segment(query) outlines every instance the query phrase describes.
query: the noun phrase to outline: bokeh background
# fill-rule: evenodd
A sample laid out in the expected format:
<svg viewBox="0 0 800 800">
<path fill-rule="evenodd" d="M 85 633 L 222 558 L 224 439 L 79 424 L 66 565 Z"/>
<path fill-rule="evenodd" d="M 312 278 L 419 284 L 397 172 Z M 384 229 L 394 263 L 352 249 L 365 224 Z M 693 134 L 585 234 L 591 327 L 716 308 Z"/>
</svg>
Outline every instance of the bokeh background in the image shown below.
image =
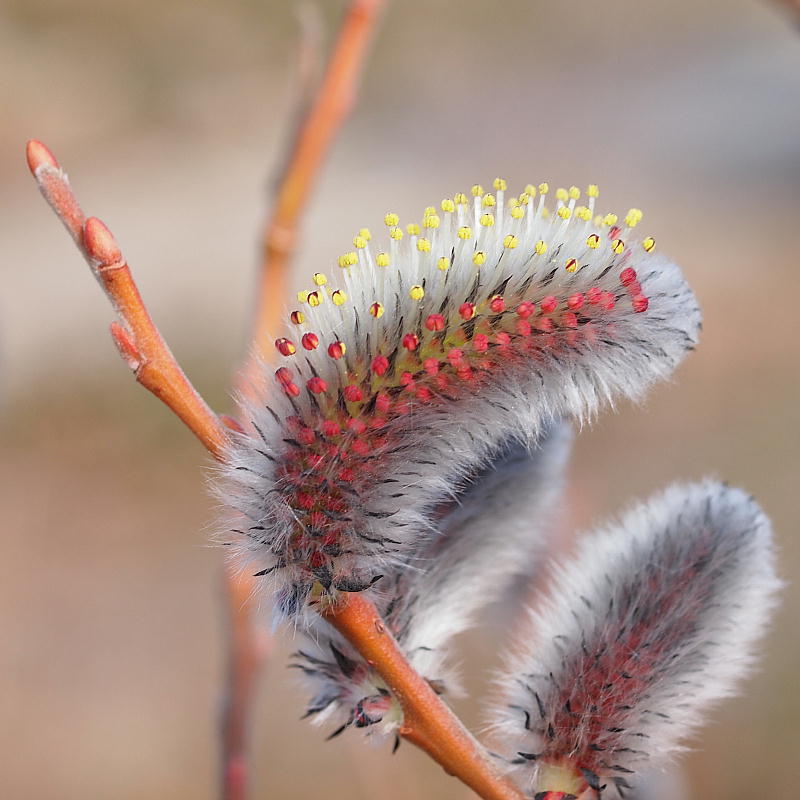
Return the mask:
<svg viewBox="0 0 800 800">
<path fill-rule="evenodd" d="M 1 0 L 0 5 L 0 364 L 2 419 L 0 462 L 0 796 L 27 800 L 213 798 L 216 784 L 214 725 L 222 666 L 219 553 L 206 544 L 214 510 L 204 488 L 207 461 L 200 448 L 163 407 L 133 383 L 108 338 L 109 307 L 63 231 L 39 197 L 24 165 L 23 142 L 32 135 L 48 142 L 66 167 L 86 209 L 106 219 L 123 245 L 153 313 L 190 375 L 218 409 L 229 408 L 227 386 L 244 344 L 261 225 L 273 173 L 283 154 L 297 93 L 295 3 L 263 0 Z M 787 589 L 760 668 L 743 693 L 715 713 L 683 765 L 691 800 L 794 797 L 797 793 L 800 532 L 797 525 L 800 406 L 797 245 L 800 196 L 800 35 L 787 9 L 757 0 L 546 2 L 531 0 L 394 0 L 377 37 L 357 108 L 331 155 L 310 205 L 294 278 L 329 267 L 363 224 L 379 230 L 384 211 L 395 210 L 405 219 L 456 190 L 503 175 L 511 183 L 600 184 L 602 210 L 645 209 L 644 230 L 681 263 L 706 312 L 701 347 L 643 406 L 623 405 L 580 434 L 571 473 L 567 529 L 580 528 L 674 479 L 716 474 L 751 490 L 774 519 Z M 256 713 L 254 798 L 466 798 L 465 790 L 407 745 L 394 757 L 350 734 L 331 742 L 299 719 L 303 695 L 285 664 L 293 642 L 281 635 L 261 687 Z M 495 608 L 484 629 L 461 639 L 460 652 L 474 699 L 458 706 L 470 724 L 480 726 L 480 703 L 502 636 L 503 613 Z M 343 4 L 319 0 L 320 19 L 330 31 Z"/>
</svg>

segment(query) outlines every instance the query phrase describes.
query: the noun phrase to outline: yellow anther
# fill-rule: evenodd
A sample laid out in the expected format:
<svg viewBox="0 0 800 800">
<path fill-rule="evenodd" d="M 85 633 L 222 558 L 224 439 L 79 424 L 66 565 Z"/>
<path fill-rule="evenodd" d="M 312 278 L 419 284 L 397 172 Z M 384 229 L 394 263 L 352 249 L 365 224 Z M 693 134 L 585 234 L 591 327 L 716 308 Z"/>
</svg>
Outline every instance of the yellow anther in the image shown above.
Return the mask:
<svg viewBox="0 0 800 800">
<path fill-rule="evenodd" d="M 524 193 L 530 196 L 530 197 L 534 197 L 536 193 L 536 187 L 532 184 L 527 184 L 524 188 Z"/>
<path fill-rule="evenodd" d="M 308 295 L 307 301 L 310 307 L 316 307 L 320 305 L 324 300 L 324 294 L 316 291 L 311 291 Z"/>
<path fill-rule="evenodd" d="M 522 206 L 518 206 L 511 209 L 511 216 L 515 219 L 519 219 L 523 218 L 525 214 L 524 210 Z"/>
<path fill-rule="evenodd" d="M 450 262 L 448 258 L 443 256 L 438 259 L 437 266 L 440 271 L 445 271 L 450 267 Z"/>
<path fill-rule="evenodd" d="M 599 187 L 594 184 L 590 184 L 587 188 L 586 192 L 587 196 L 595 198 L 599 196 Z"/>
<path fill-rule="evenodd" d="M 549 184 L 545 182 L 539 184 L 538 189 L 539 193 L 542 194 L 547 194 L 549 190 Z M 533 195 L 532 191 L 531 194 Z"/>
<path fill-rule="evenodd" d="M 495 206 L 496 202 L 495 197 L 491 194 L 486 194 L 483 198 L 482 203 L 484 207 L 490 208 Z"/>
<path fill-rule="evenodd" d="M 518 201 L 519 205 L 527 205 L 532 197 L 531 193 L 524 192 L 519 195 Z"/>
<path fill-rule="evenodd" d="M 616 254 L 620 254 L 624 251 L 625 247 L 624 242 L 620 239 L 615 239 L 612 243 L 612 251 Z"/>
<path fill-rule="evenodd" d="M 603 219 L 603 224 L 604 224 L 610 227 L 616 224 L 618 220 L 618 215 L 611 213 L 605 215 Z"/>
<path fill-rule="evenodd" d="M 390 238 L 394 240 L 398 241 L 402 239 L 404 234 L 400 227 L 395 226 L 391 228 L 390 233 Z"/>
<path fill-rule="evenodd" d="M 503 241 L 504 247 L 508 249 L 513 249 L 517 247 L 518 241 L 517 237 L 511 234 L 505 236 Z"/>
<path fill-rule="evenodd" d="M 455 193 L 453 200 L 456 205 L 466 205 L 468 201 L 467 196 L 463 193 Z"/>
<path fill-rule="evenodd" d="M 514 197 L 510 197 L 507 201 L 507 205 L 509 208 L 513 208 L 518 207 L 520 204 L 520 200 Z"/>
<path fill-rule="evenodd" d="M 602 226 L 603 222 L 603 216 L 601 215 L 595 215 L 593 222 L 594 226 L 598 228 Z"/>
<path fill-rule="evenodd" d="M 467 240 L 473 237 L 472 231 L 471 227 L 467 226 L 459 227 L 458 233 L 458 237 L 463 240 Z"/>
<path fill-rule="evenodd" d="M 631 208 L 628 212 L 624 219 L 625 223 L 629 227 L 634 227 L 640 222 L 643 217 L 643 212 L 639 209 L 635 208 Z"/>
<path fill-rule="evenodd" d="M 379 267 L 385 267 L 389 266 L 390 262 L 390 257 L 386 252 L 382 252 L 377 254 L 376 259 L 376 265 Z"/>
<path fill-rule="evenodd" d="M 384 308 L 381 303 L 376 301 L 371 305 L 369 310 L 371 315 L 377 319 L 381 317 L 384 313 Z"/>
<path fill-rule="evenodd" d="M 493 226 L 494 222 L 494 215 L 490 213 L 484 213 L 480 218 L 480 224 L 485 227 L 489 227 Z"/>
<path fill-rule="evenodd" d="M 482 251 L 476 251 L 473 256 L 473 262 L 476 266 L 480 266 L 484 264 L 486 260 L 486 254 Z"/>
<path fill-rule="evenodd" d="M 313 276 L 313 282 L 318 286 L 323 286 L 327 284 L 328 280 L 326 275 L 322 273 L 315 273 Z"/>
<path fill-rule="evenodd" d="M 436 208 L 431 206 L 427 207 L 426 207 L 423 213 L 423 217 L 426 217 L 433 214 L 436 214 Z"/>
<path fill-rule="evenodd" d="M 425 217 L 423 221 L 423 227 L 429 229 L 437 229 L 440 225 L 440 219 L 438 215 L 434 213 Z"/>
<path fill-rule="evenodd" d="M 385 224 L 390 228 L 399 225 L 399 216 L 395 213 L 390 213 L 385 214 L 384 220 Z"/>
<path fill-rule="evenodd" d="M 441 201 L 441 210 L 446 213 L 451 213 L 455 211 L 455 201 L 448 198 L 446 198 Z"/>
<path fill-rule="evenodd" d="M 355 252 L 352 251 L 339 257 L 338 262 L 339 266 L 343 268 L 349 267 L 354 265 L 358 263 L 358 258 Z"/>
<path fill-rule="evenodd" d="M 557 200 L 564 202 L 566 202 L 569 196 L 567 190 L 563 188 L 557 188 L 555 195 Z"/>
<path fill-rule="evenodd" d="M 589 221 L 591 218 L 591 213 L 589 209 L 585 206 L 579 206 L 575 208 L 575 216 L 584 221 Z"/>
<path fill-rule="evenodd" d="M 302 290 L 297 293 L 298 302 L 303 303 L 307 301 L 309 295 L 309 291 Z"/>
<path fill-rule="evenodd" d="M 642 242 L 642 246 L 645 251 L 650 253 L 654 249 L 655 245 L 655 239 L 652 237 L 646 237 Z"/>
<path fill-rule="evenodd" d="M 429 252 L 431 248 L 431 243 L 427 238 L 421 237 L 417 241 L 417 249 L 421 252 Z"/>
<path fill-rule="evenodd" d="M 353 240 L 353 245 L 358 249 L 364 249 L 367 245 L 367 241 L 364 237 L 360 236 L 356 236 Z"/>
<path fill-rule="evenodd" d="M 548 248 L 546 243 L 540 239 L 535 245 L 534 250 L 536 254 L 541 255 L 545 254 Z"/>
<path fill-rule="evenodd" d="M 581 195 L 580 189 L 575 186 L 571 186 L 568 191 L 569 198 L 571 199 L 578 200 Z"/>
<path fill-rule="evenodd" d="M 577 270 L 578 264 L 576 259 L 572 258 L 566 261 L 565 266 L 565 270 L 571 273 L 573 273 Z"/>
<path fill-rule="evenodd" d="M 347 296 L 345 292 L 341 290 L 335 290 L 331 295 L 331 300 L 335 305 L 340 306 L 344 304 L 347 300 Z"/>
<path fill-rule="evenodd" d="M 592 249 L 597 249 L 600 245 L 601 240 L 599 235 L 595 234 L 591 234 L 586 241 L 587 246 Z"/>
<path fill-rule="evenodd" d="M 424 288 L 420 285 L 415 285 L 410 288 L 409 295 L 413 300 L 418 301 L 423 298 L 425 293 Z"/>
<path fill-rule="evenodd" d="M 480 196 L 484 194 L 484 189 L 480 184 L 476 184 L 471 187 L 471 194 L 474 196 Z"/>
<path fill-rule="evenodd" d="M 419 224 L 415 223 L 411 223 L 407 225 L 406 229 L 409 235 L 420 235 L 420 228 Z"/>
<path fill-rule="evenodd" d="M 557 211 L 558 216 L 562 219 L 566 220 L 570 218 L 572 213 L 567 206 L 561 206 Z"/>
<path fill-rule="evenodd" d="M 293 324 L 302 325 L 305 321 L 305 315 L 302 311 L 296 310 L 291 313 L 290 318 Z"/>
<path fill-rule="evenodd" d="M 506 180 L 498 177 L 493 181 L 493 188 L 497 191 L 507 191 L 507 184 Z"/>
</svg>

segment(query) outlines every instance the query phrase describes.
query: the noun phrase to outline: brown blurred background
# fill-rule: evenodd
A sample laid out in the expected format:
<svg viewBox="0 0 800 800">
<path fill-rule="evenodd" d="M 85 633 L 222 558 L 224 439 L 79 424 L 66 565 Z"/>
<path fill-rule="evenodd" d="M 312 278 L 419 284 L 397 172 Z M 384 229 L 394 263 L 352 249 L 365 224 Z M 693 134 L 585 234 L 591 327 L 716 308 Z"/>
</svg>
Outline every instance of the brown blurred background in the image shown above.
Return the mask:
<svg viewBox="0 0 800 800">
<path fill-rule="evenodd" d="M 216 772 L 214 724 L 221 660 L 218 553 L 205 544 L 214 512 L 204 489 L 204 454 L 168 412 L 132 382 L 106 334 L 111 310 L 27 174 L 22 151 L 27 137 L 41 137 L 59 154 L 87 210 L 108 222 L 123 245 L 155 318 L 200 389 L 220 410 L 229 407 L 226 386 L 242 349 L 268 176 L 283 152 L 295 88 L 295 4 L 263 0 L 137 0 L 1 0 L 0 13 L 0 251 L 1 498 L 4 522 L 0 557 L 0 796 L 35 800 L 213 798 Z M 527 182 L 601 184 L 601 210 L 645 209 L 643 229 L 682 264 L 706 311 L 701 348 L 641 407 L 624 405 L 581 434 L 572 468 L 570 524 L 579 528 L 675 478 L 715 474 L 751 489 L 774 519 L 788 588 L 760 670 L 705 728 L 685 766 L 693 800 L 797 797 L 800 533 L 797 516 L 800 339 L 794 305 L 800 285 L 797 251 L 800 192 L 800 36 L 783 9 L 756 0 L 545 2 L 530 0 L 394 0 L 377 38 L 357 109 L 333 153 L 309 210 L 296 275 L 328 267 L 362 224 L 377 230 L 387 209 L 407 218 L 441 197 L 501 174 L 518 190 Z M 256 798 L 467 798 L 462 788 L 407 745 L 394 758 L 352 733 L 325 745 L 323 733 L 298 720 L 303 697 L 285 663 L 292 642 L 280 637 L 256 710 Z M 488 628 L 461 641 L 461 653 L 474 695 L 482 696 L 500 633 Z M 323 21 L 332 27 L 342 3 L 319 1 Z M 481 724 L 478 703 L 460 704 L 469 723 Z"/>
</svg>

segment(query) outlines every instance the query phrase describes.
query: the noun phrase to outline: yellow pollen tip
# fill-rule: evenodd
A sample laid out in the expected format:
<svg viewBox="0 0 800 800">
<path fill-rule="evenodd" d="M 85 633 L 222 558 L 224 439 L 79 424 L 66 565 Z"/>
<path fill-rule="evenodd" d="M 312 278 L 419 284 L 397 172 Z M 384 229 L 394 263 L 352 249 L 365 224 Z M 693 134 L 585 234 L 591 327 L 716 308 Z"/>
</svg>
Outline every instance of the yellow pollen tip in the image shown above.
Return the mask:
<svg viewBox="0 0 800 800">
<path fill-rule="evenodd" d="M 527 184 L 524 189 L 524 193 L 530 196 L 530 197 L 534 197 L 537 191 L 535 186 L 531 184 Z"/>
<path fill-rule="evenodd" d="M 390 233 L 390 238 L 394 240 L 398 241 L 402 239 L 404 234 L 400 227 L 395 226 L 391 228 Z"/>
<path fill-rule="evenodd" d="M 371 234 L 370 230 L 367 228 L 361 228 L 359 231 L 359 235 L 368 241 L 370 241 L 372 237 Z"/>
<path fill-rule="evenodd" d="M 322 273 L 315 273 L 313 276 L 313 282 L 318 286 L 323 286 L 327 284 L 328 280 L 326 275 Z"/>
<path fill-rule="evenodd" d="M 484 207 L 495 207 L 496 203 L 495 197 L 491 194 L 486 194 L 483 198 L 482 203 Z"/>
<path fill-rule="evenodd" d="M 625 246 L 624 242 L 620 239 L 615 239 L 612 243 L 612 251 L 617 254 L 621 254 L 624 250 Z"/>
<path fill-rule="evenodd" d="M 465 226 L 458 229 L 458 237 L 463 240 L 467 240 L 473 237 L 472 230 L 470 226 Z"/>
<path fill-rule="evenodd" d="M 454 195 L 453 202 L 457 205 L 466 205 L 468 201 L 467 196 L 463 193 L 457 193 Z"/>
<path fill-rule="evenodd" d="M 510 208 L 514 208 L 520 205 L 520 200 L 514 197 L 510 197 L 507 201 L 507 206 Z"/>
<path fill-rule="evenodd" d="M 571 199 L 578 200 L 581 195 L 580 189 L 575 186 L 571 186 L 568 191 L 569 198 Z"/>
<path fill-rule="evenodd" d="M 399 223 L 399 216 L 395 213 L 390 212 L 385 215 L 384 219 L 384 223 L 389 227 L 396 227 Z"/>
<path fill-rule="evenodd" d="M 310 307 L 316 307 L 320 305 L 324 300 L 324 294 L 316 291 L 311 291 L 308 295 L 307 301 Z"/>
<path fill-rule="evenodd" d="M 443 256 L 438 259 L 437 266 L 440 271 L 446 271 L 449 267 L 450 263 L 448 258 Z"/>
<path fill-rule="evenodd" d="M 480 184 L 476 184 L 471 187 L 471 194 L 476 197 L 484 194 L 484 189 Z"/>
<path fill-rule="evenodd" d="M 534 250 L 536 254 L 541 255 L 546 254 L 548 247 L 544 241 L 540 240 L 535 245 Z"/>
<path fill-rule="evenodd" d="M 431 248 L 431 242 L 426 238 L 422 237 L 417 240 L 417 249 L 421 252 L 429 252 Z"/>
<path fill-rule="evenodd" d="M 490 213 L 484 213 L 480 218 L 480 224 L 485 227 L 489 227 L 493 226 L 494 222 L 494 215 Z"/>
<path fill-rule="evenodd" d="M 618 215 L 611 213 L 605 215 L 603 219 L 603 223 L 609 227 L 615 225 L 618 220 Z"/>
<path fill-rule="evenodd" d="M 376 259 L 376 265 L 379 267 L 385 267 L 389 266 L 390 262 L 390 257 L 386 252 L 382 252 L 377 254 Z"/>
<path fill-rule="evenodd" d="M 353 240 L 353 245 L 358 249 L 364 249 L 367 245 L 367 241 L 364 237 L 360 236 L 356 236 Z"/>
<path fill-rule="evenodd" d="M 308 300 L 309 292 L 310 291 L 302 290 L 297 293 L 297 298 L 299 303 L 304 303 Z"/>
<path fill-rule="evenodd" d="M 409 295 L 413 300 L 418 301 L 423 298 L 425 293 L 424 288 L 420 285 L 415 285 L 410 288 Z"/>
<path fill-rule="evenodd" d="M 370 307 L 369 311 L 371 315 L 377 319 L 381 317 L 384 313 L 384 309 L 383 305 L 379 302 L 374 302 Z"/>
<path fill-rule="evenodd" d="M 525 213 L 521 205 L 516 207 L 512 208 L 511 213 L 512 218 L 516 219 L 520 219 L 524 217 Z"/>
<path fill-rule="evenodd" d="M 628 212 L 624 219 L 625 222 L 628 227 L 634 227 L 640 222 L 643 217 L 643 213 L 640 209 L 632 208 Z"/>
<path fill-rule="evenodd" d="M 599 187 L 594 184 L 590 184 L 587 188 L 586 192 L 589 197 L 595 198 L 599 196 Z"/>
<path fill-rule="evenodd" d="M 423 227 L 430 229 L 437 229 L 440 225 L 440 217 L 434 213 L 425 217 L 423 221 Z"/>
<path fill-rule="evenodd" d="M 557 211 L 557 213 L 560 218 L 565 220 L 570 218 L 572 213 L 567 206 L 561 206 Z"/>
<path fill-rule="evenodd" d="M 545 182 L 539 184 L 538 189 L 539 193 L 542 194 L 547 194 L 549 191 L 549 184 Z"/>
<path fill-rule="evenodd" d="M 591 218 L 591 213 L 589 209 L 585 206 L 578 206 L 575 210 L 575 215 L 580 219 L 588 222 Z"/>
<path fill-rule="evenodd" d="M 596 234 L 591 234 L 586 241 L 587 246 L 592 249 L 597 249 L 600 245 L 600 236 Z"/>
<path fill-rule="evenodd" d="M 506 235 L 503 241 L 504 247 L 509 249 L 513 249 L 517 247 L 518 241 L 517 237 L 513 235 L 509 234 L 510 235 Z"/>
<path fill-rule="evenodd" d="M 484 264 L 486 260 L 486 254 L 482 251 L 476 251 L 473 256 L 473 262 L 476 266 L 480 266 Z"/>
<path fill-rule="evenodd" d="M 652 237 L 646 237 L 642 242 L 642 246 L 645 251 L 649 253 L 654 249 L 655 245 L 655 239 Z"/>
<path fill-rule="evenodd" d="M 507 181 L 497 176 L 493 182 L 493 188 L 497 191 L 507 191 Z"/>
<path fill-rule="evenodd" d="M 339 257 L 338 262 L 340 267 L 345 268 L 352 266 L 358 263 L 358 258 L 355 252 L 349 252 Z"/>
<path fill-rule="evenodd" d="M 576 259 L 572 258 L 566 261 L 565 266 L 566 271 L 573 273 L 577 270 L 578 265 Z"/>
<path fill-rule="evenodd" d="M 436 211 L 435 207 L 429 206 L 430 207 L 426 207 L 423 213 L 423 216 L 426 217 L 436 213 Z"/>
<path fill-rule="evenodd" d="M 341 290 L 335 290 L 331 295 L 331 300 L 335 305 L 340 306 L 344 304 L 347 299 L 347 295 Z"/>
<path fill-rule="evenodd" d="M 406 229 L 409 235 L 420 235 L 420 228 L 419 224 L 415 223 L 411 223 L 407 225 Z"/>
<path fill-rule="evenodd" d="M 447 198 L 441 201 L 441 210 L 446 213 L 453 213 L 455 210 L 455 201 Z"/>
<path fill-rule="evenodd" d="M 568 199 L 569 195 L 566 189 L 562 188 L 557 188 L 555 195 L 557 200 L 564 202 Z"/>
</svg>

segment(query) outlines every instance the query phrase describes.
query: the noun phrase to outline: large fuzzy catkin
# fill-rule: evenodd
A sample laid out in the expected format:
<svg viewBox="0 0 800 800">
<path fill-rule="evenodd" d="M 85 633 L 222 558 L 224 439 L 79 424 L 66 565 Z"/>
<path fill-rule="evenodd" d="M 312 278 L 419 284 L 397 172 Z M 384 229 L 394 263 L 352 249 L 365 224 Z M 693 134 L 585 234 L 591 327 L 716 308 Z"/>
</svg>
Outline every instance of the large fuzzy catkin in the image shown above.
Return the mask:
<svg viewBox="0 0 800 800">
<path fill-rule="evenodd" d="M 535 793 L 552 791 L 578 794 L 588 786 L 624 796 L 632 772 L 660 763 L 680 750 L 680 741 L 701 722 L 703 714 L 714 701 L 729 695 L 753 661 L 754 644 L 764 631 L 780 585 L 775 573 L 771 526 L 756 503 L 744 492 L 710 481 L 695 485 L 675 485 L 657 497 L 630 510 L 619 522 L 584 539 L 575 558 L 554 572 L 549 598 L 531 615 L 529 628 L 518 633 L 518 648 L 503 671 L 504 703 L 493 712 L 517 767 L 520 782 Z"/>
<path fill-rule="evenodd" d="M 634 208 L 620 221 L 614 214 L 594 217 L 597 187 L 589 186 L 587 205 L 578 205 L 579 189 L 557 190 L 555 208 L 545 208 L 546 183 L 506 202 L 505 181 L 497 180 L 496 195 L 474 186 L 471 201 L 462 193 L 441 202 L 441 213 L 431 207 L 403 233 L 394 214 L 387 215 L 389 247 L 375 253 L 367 230 L 354 237 L 355 250 L 340 257 L 334 278 L 315 273 L 312 290 L 299 293 L 300 307 L 290 313 L 290 329 L 275 344 L 282 360 L 270 389 L 251 406 L 248 433 L 236 437 L 227 455 L 226 482 L 220 493 L 244 520 L 231 525 L 240 549 L 248 554 L 274 589 L 279 613 L 295 615 L 315 592 L 363 591 L 390 568 L 401 565 L 435 529 L 435 510 L 457 491 L 458 483 L 510 441 L 531 445 L 552 418 L 586 418 L 617 396 L 639 397 L 654 380 L 667 376 L 696 341 L 700 319 L 698 307 L 677 266 L 654 252 L 654 240 L 633 234 L 642 214 Z"/>
<path fill-rule="evenodd" d="M 541 552 L 556 519 L 572 436 L 569 426 L 561 422 L 550 426 L 534 449 L 511 443 L 461 485 L 458 495 L 436 512 L 438 531 L 432 542 L 411 559 L 408 568 L 390 571 L 377 587 L 377 603 L 388 626 L 414 666 L 440 693 L 457 694 L 460 687 L 448 646 L 454 637 L 474 623 L 477 612 L 500 596 L 517 574 L 529 573 L 539 564 Z M 305 674 L 312 696 L 307 709 L 315 722 L 329 724 L 337 734 L 352 725 L 388 735 L 402 724 L 402 711 L 377 673 L 328 625 L 317 620 L 292 663 Z"/>
</svg>

